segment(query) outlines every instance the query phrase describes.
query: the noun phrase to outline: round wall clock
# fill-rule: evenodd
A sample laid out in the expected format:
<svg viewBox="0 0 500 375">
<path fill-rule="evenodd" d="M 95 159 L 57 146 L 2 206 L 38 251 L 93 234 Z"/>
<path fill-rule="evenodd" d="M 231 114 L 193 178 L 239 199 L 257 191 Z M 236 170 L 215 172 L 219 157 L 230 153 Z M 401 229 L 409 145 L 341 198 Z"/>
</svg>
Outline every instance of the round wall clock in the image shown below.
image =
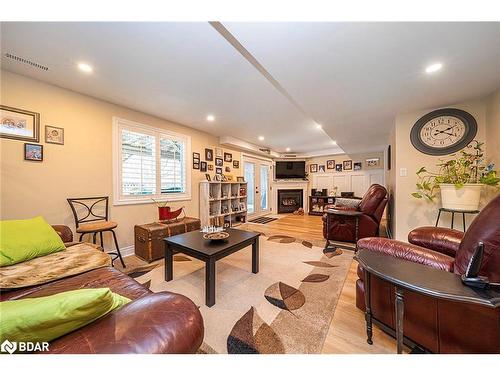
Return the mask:
<svg viewBox="0 0 500 375">
<path fill-rule="evenodd" d="M 471 114 L 462 110 L 453 108 L 445 108 L 430 112 L 419 119 L 414 125 L 411 131 L 410 138 L 411 142 L 415 148 L 423 153 L 431 155 L 444 155 L 453 153 L 460 150 L 468 145 L 474 138 L 477 132 L 477 122 Z"/>
</svg>

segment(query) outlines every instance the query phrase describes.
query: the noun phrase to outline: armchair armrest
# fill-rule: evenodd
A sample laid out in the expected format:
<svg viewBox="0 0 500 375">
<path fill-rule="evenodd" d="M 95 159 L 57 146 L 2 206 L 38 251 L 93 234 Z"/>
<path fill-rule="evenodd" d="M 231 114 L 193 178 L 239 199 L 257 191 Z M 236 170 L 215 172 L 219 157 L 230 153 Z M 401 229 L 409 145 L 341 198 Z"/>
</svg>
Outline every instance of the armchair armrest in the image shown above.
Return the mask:
<svg viewBox="0 0 500 375">
<path fill-rule="evenodd" d="M 68 226 L 64 225 L 52 225 L 52 226 L 57 233 L 61 238 L 64 243 L 69 243 L 73 241 L 73 234 L 71 230 Z"/>
<path fill-rule="evenodd" d="M 408 236 L 408 241 L 413 244 L 439 252 L 450 256 L 454 258 L 464 236 L 464 233 L 460 231 L 452 229 L 426 226 L 424 227 L 417 228 L 411 231 Z"/>
<path fill-rule="evenodd" d="M 53 341 L 49 346 L 50 353 L 85 354 L 89 353 L 110 354 L 119 354 L 140 353 L 144 354 L 161 353 L 195 353 L 203 341 L 204 332 L 203 319 L 196 305 L 188 298 L 178 294 L 166 292 L 147 295 L 132 301 L 123 307 L 80 329 Z"/>
<path fill-rule="evenodd" d="M 388 255 L 405 260 L 450 272 L 453 272 L 454 262 L 453 258 L 444 254 L 415 245 L 395 240 L 384 238 L 370 237 L 368 238 L 363 238 L 357 242 L 358 249 L 364 249 Z"/>
</svg>

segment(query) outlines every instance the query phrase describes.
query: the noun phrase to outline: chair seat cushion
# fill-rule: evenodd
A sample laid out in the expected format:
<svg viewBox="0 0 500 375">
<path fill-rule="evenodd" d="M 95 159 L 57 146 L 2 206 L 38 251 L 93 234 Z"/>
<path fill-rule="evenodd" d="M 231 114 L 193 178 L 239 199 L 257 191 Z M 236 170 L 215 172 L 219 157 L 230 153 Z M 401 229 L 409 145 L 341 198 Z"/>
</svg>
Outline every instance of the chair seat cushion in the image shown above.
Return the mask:
<svg viewBox="0 0 500 375">
<path fill-rule="evenodd" d="M 81 224 L 76 231 L 78 233 L 89 233 L 103 231 L 113 229 L 117 227 L 117 223 L 112 221 L 98 221 L 100 222 L 96 222 L 85 224 Z"/>
</svg>

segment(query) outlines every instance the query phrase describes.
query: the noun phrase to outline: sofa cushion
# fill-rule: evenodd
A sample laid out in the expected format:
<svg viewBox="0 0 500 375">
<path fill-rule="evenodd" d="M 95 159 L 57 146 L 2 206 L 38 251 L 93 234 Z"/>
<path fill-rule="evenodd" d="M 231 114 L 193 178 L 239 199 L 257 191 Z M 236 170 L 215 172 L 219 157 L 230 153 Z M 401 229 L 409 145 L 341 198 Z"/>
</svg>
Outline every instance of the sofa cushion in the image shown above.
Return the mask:
<svg viewBox="0 0 500 375">
<path fill-rule="evenodd" d="M 0 302 L 0 314 L 2 318 L 0 325 L 0 341 L 8 340 L 16 342 L 49 342 L 68 333 L 72 332 L 92 322 L 129 302 L 129 299 L 111 292 L 109 288 L 100 288 L 96 289 L 82 289 L 55 294 L 50 296 Z"/>
<path fill-rule="evenodd" d="M 0 221 L 0 267 L 8 266 L 38 257 L 64 250 L 65 246 L 61 238 L 53 228 L 45 221 L 43 217 L 39 216 L 34 218 L 25 220 L 12 220 Z"/>
</svg>

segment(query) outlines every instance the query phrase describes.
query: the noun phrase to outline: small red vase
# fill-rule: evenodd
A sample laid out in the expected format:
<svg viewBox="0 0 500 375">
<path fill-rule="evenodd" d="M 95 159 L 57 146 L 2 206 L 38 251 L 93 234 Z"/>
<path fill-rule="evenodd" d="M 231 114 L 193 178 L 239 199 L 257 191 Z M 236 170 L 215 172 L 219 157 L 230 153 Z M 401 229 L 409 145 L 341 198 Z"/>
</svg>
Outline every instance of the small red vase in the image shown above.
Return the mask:
<svg viewBox="0 0 500 375">
<path fill-rule="evenodd" d="M 170 206 L 166 206 L 164 207 L 158 207 L 159 219 L 160 221 L 165 220 L 169 220 L 171 215 L 170 216 L 171 210 Z"/>
</svg>

